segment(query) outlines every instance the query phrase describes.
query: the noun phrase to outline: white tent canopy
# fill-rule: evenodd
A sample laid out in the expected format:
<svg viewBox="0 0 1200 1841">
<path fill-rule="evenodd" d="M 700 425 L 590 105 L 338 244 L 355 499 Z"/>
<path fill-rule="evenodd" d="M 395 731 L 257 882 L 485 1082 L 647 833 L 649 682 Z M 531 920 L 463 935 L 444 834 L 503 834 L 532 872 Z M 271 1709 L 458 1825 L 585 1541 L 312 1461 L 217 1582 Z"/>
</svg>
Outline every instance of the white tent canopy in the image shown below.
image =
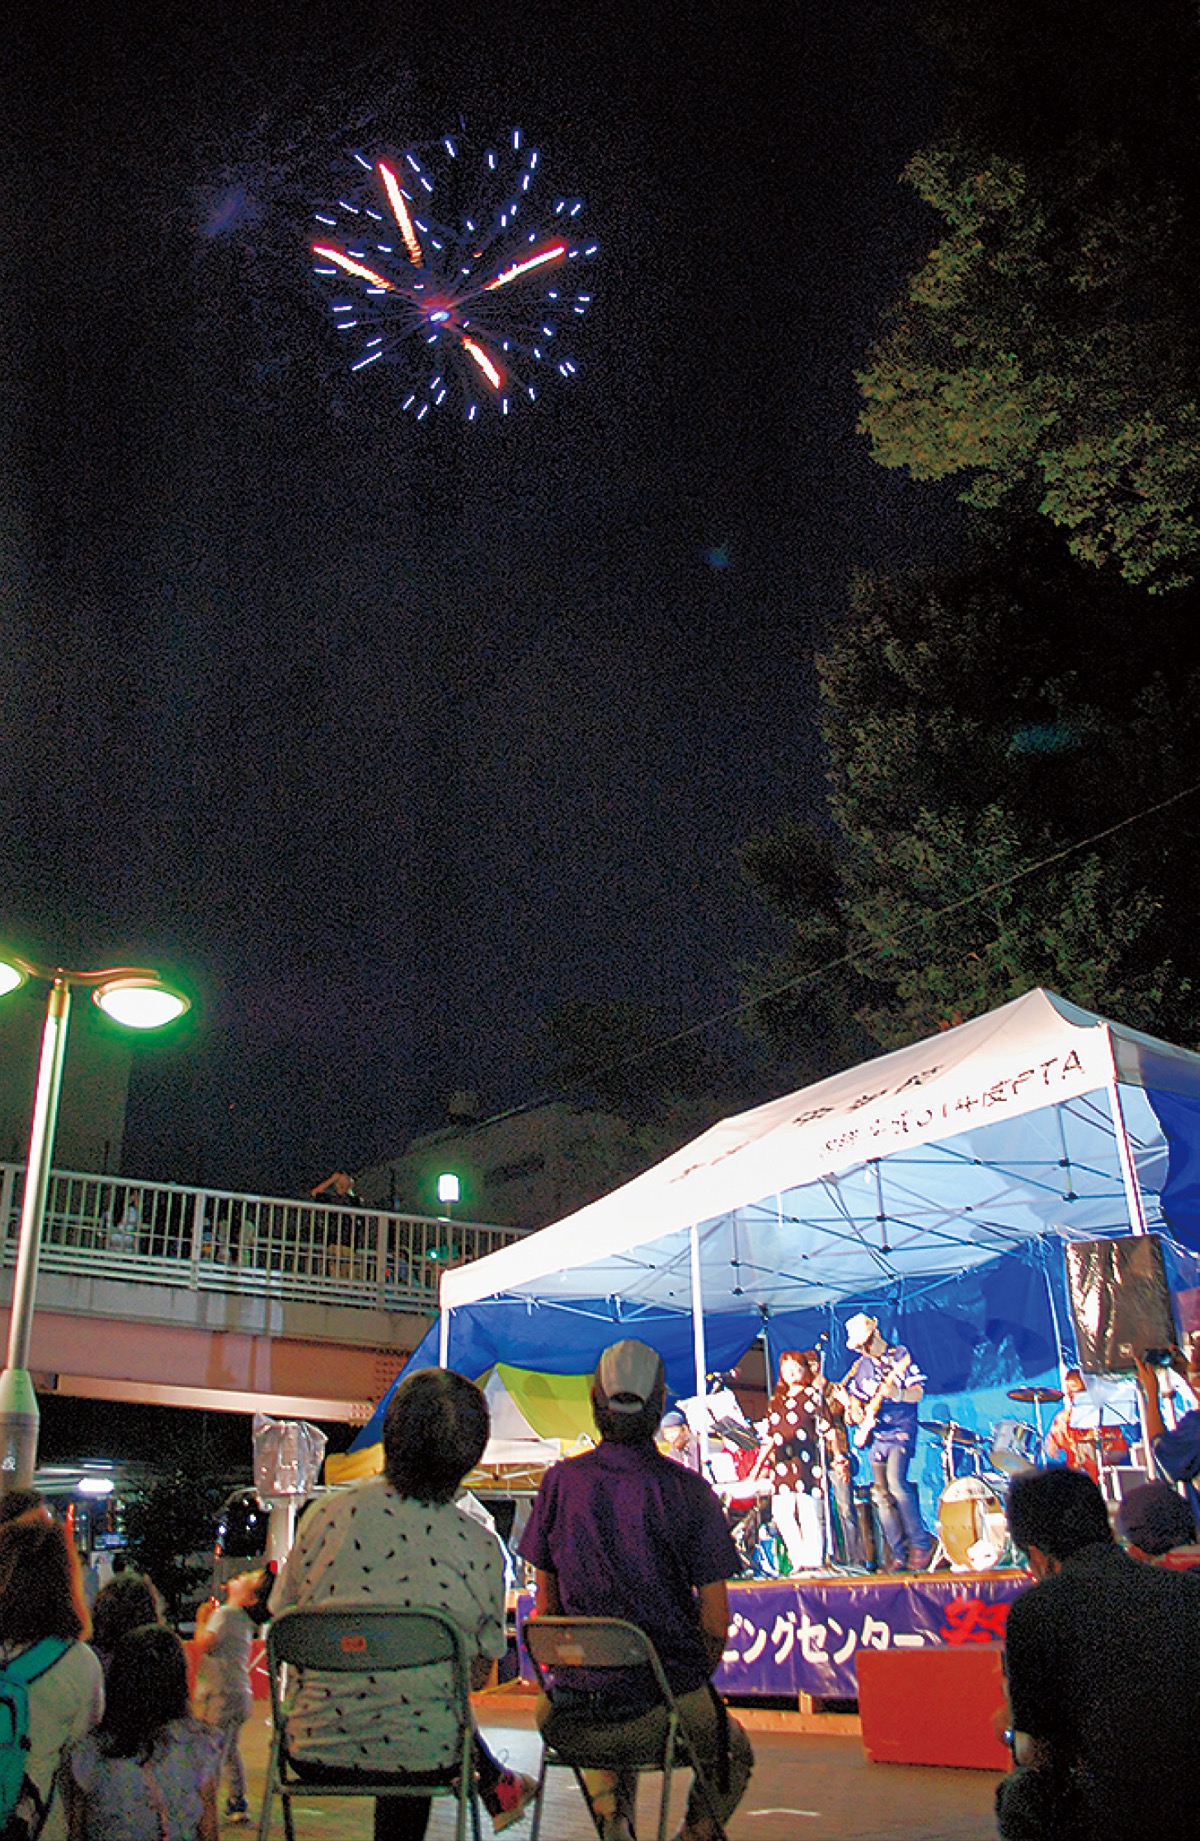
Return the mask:
<svg viewBox="0 0 1200 1841">
<path fill-rule="evenodd" d="M 1153 1092 L 1200 1099 L 1200 1056 L 1110 1022 L 1039 988 L 985 1016 L 717 1124 L 698 1139 L 617 1191 L 523 1240 L 442 1277 L 443 1330 L 447 1313 L 484 1299 L 609 1300 L 712 1313 L 800 1309 L 843 1299 L 885 1284 L 961 1270 L 1048 1234 L 1080 1239 L 1162 1228 L 1159 1195 L 1168 1172 L 1168 1143 L 1150 1096 Z"/>
</svg>

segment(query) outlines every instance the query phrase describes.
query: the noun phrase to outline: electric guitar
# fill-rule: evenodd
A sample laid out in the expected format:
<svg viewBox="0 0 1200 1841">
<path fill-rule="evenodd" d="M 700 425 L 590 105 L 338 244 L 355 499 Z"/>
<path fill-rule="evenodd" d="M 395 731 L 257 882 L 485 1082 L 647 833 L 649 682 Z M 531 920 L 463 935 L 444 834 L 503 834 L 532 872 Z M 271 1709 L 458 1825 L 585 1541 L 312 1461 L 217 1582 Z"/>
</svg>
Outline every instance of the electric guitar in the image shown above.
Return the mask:
<svg viewBox="0 0 1200 1841">
<path fill-rule="evenodd" d="M 911 1364 L 912 1358 L 910 1352 L 906 1352 L 887 1369 L 878 1387 L 863 1410 L 862 1415 L 854 1430 L 853 1437 L 855 1448 L 861 1450 L 867 1447 L 873 1437 L 879 1413 L 884 1403 L 887 1391 L 895 1379 L 902 1377 Z"/>
</svg>

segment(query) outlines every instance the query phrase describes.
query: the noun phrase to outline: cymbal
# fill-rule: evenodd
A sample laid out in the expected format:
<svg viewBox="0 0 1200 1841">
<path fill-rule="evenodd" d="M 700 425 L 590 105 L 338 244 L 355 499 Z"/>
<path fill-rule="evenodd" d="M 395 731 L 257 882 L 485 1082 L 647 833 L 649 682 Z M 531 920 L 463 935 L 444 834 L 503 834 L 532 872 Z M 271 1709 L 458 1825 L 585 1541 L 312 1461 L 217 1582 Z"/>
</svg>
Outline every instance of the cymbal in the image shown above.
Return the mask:
<svg viewBox="0 0 1200 1841">
<path fill-rule="evenodd" d="M 968 1445 L 978 1445 L 981 1441 L 979 1435 L 951 1421 L 933 1421 L 929 1422 L 920 1422 L 922 1429 L 930 1432 L 939 1437 Z"/>
<path fill-rule="evenodd" d="M 1025 1386 L 1009 1390 L 1007 1398 L 1020 1403 L 1046 1404 L 1063 1400 L 1062 1390 L 1040 1386 Z"/>
</svg>

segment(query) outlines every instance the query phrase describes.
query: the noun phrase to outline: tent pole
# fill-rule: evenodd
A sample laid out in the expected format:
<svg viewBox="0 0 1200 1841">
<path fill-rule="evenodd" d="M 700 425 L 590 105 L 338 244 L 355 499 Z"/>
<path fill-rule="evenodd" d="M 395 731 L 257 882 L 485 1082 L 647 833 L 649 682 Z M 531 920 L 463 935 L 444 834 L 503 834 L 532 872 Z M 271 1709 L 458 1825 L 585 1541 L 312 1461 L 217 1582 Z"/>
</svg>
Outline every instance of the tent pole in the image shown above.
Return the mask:
<svg viewBox="0 0 1200 1841">
<path fill-rule="evenodd" d="M 1044 1236 L 1040 1244 L 1041 1261 L 1047 1293 L 1047 1299 L 1051 1321 L 1054 1332 L 1058 1371 L 1061 1379 L 1067 1364 L 1067 1352 L 1055 1302 L 1053 1281 L 1050 1270 L 1050 1255 L 1062 1261 L 1062 1243 L 1056 1236 L 1053 1241 Z"/>
<path fill-rule="evenodd" d="M 449 1309 L 444 1304 L 440 1306 L 439 1329 L 439 1366 L 445 1370 L 448 1366 L 450 1315 Z"/>
<path fill-rule="evenodd" d="M 1144 1235 L 1148 1232 L 1133 1156 L 1129 1143 L 1124 1114 L 1118 1086 L 1116 1061 L 1111 1028 L 1106 1026 L 1105 1033 L 1108 1045 L 1111 1073 L 1108 1085 L 1110 1102 L 1130 1222 L 1131 1232 L 1136 1235 Z"/>
<path fill-rule="evenodd" d="M 700 1270 L 700 1247 L 698 1229 L 694 1224 L 689 1228 L 689 1240 L 694 1359 L 697 1396 L 703 1401 L 707 1393 L 707 1362 L 703 1314 L 703 1299 Z M 708 1474 L 709 1452 L 708 1432 L 709 1428 L 707 1409 L 703 1414 L 700 1428 L 701 1456 L 705 1475 Z"/>
</svg>

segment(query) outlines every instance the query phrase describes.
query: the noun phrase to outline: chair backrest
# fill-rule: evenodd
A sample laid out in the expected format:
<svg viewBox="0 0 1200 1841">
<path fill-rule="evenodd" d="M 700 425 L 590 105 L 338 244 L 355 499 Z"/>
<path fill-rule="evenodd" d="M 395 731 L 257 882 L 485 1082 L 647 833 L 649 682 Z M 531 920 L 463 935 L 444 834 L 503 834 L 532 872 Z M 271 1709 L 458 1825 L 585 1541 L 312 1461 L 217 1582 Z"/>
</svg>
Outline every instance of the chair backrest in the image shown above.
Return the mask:
<svg viewBox="0 0 1200 1841">
<path fill-rule="evenodd" d="M 443 1610 L 422 1606 L 403 1608 L 327 1604 L 287 1610 L 272 1621 L 267 1630 L 267 1656 L 273 1727 L 259 1835 L 269 1834 L 272 1797 L 284 1798 L 287 1836 L 294 1836 L 289 1799 L 299 1796 L 454 1794 L 458 1800 L 455 1841 L 465 1841 L 468 1809 L 475 1841 L 481 1841 L 478 1796 L 471 1764 L 473 1725 L 470 1703 L 470 1652 L 464 1634 Z M 341 1779 L 314 1783 L 289 1757 L 288 1710 L 284 1703 L 283 1665 L 330 1674 L 379 1674 L 434 1665 L 447 1667 L 444 1697 L 458 1727 L 454 1762 L 433 1766 L 431 1773 L 409 1781 L 390 1774 L 375 1781 L 368 1766 L 349 1786 Z"/>
<path fill-rule="evenodd" d="M 465 1682 L 469 1672 L 465 1641 L 460 1630 L 444 1612 L 428 1607 L 403 1608 L 323 1605 L 287 1610 L 271 1622 L 267 1634 L 268 1665 L 273 1680 L 278 1665 L 284 1663 L 326 1672 L 375 1673 L 448 1662 Z"/>
<path fill-rule="evenodd" d="M 645 1632 L 630 1622 L 613 1618 L 577 1618 L 553 1616 L 527 1619 L 522 1631 L 523 1642 L 539 1673 L 560 1668 L 595 1670 L 649 1668 L 663 1699 L 670 1705 L 673 1698 L 654 1645 Z"/>
</svg>

